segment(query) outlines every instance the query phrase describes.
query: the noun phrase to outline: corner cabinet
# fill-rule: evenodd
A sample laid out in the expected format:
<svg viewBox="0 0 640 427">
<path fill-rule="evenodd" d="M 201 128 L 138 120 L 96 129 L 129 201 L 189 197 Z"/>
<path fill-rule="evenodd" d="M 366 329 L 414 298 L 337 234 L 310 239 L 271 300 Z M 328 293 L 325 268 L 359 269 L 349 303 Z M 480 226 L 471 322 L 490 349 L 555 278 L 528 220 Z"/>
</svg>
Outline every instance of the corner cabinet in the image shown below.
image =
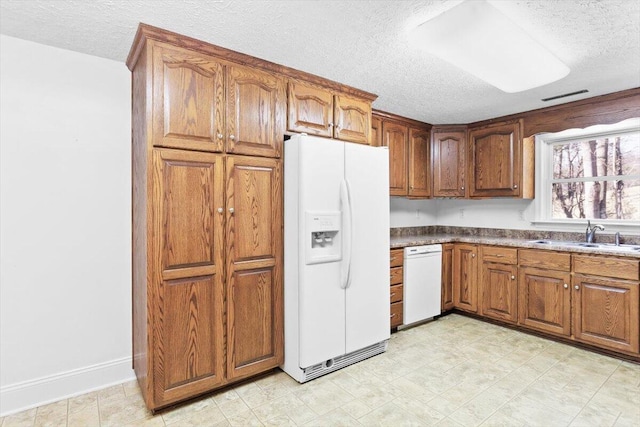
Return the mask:
<svg viewBox="0 0 640 427">
<path fill-rule="evenodd" d="M 285 79 L 273 73 L 228 61 L 224 56 L 205 55 L 194 43 L 194 49 L 167 44 L 160 30 L 139 31 L 132 52 L 138 53 L 127 63 L 133 74 L 132 166 L 133 182 L 133 365 L 147 408 L 155 410 L 279 366 L 283 361 L 283 322 L 282 163 L 281 159 L 286 109 Z M 180 35 L 171 39 L 180 45 Z"/>
<path fill-rule="evenodd" d="M 522 121 L 516 120 L 476 128 L 470 126 L 468 135 L 469 145 L 468 173 L 469 177 L 469 197 L 473 198 L 494 197 L 533 198 L 534 162 L 534 142 L 532 138 L 522 139 L 521 135 Z"/>
<path fill-rule="evenodd" d="M 477 258 L 478 249 L 476 245 L 462 244 L 454 244 L 453 251 L 453 269 L 452 274 L 454 307 L 460 309 L 474 313 L 478 313 L 478 256 Z"/>
<path fill-rule="evenodd" d="M 319 136 L 340 139 L 344 141 L 366 144 L 370 144 L 371 118 L 371 101 L 358 99 L 323 88 L 290 79 L 288 86 L 288 111 L 287 130 L 294 132 L 301 132 Z"/>
</svg>

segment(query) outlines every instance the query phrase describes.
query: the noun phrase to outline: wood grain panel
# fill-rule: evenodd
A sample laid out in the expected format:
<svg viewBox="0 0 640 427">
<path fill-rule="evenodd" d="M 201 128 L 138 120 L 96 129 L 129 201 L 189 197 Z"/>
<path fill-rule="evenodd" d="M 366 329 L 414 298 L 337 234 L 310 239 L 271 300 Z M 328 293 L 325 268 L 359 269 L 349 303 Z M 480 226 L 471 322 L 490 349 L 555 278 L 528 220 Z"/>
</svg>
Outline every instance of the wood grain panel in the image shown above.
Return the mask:
<svg viewBox="0 0 640 427">
<path fill-rule="evenodd" d="M 222 173 L 221 156 L 212 154 L 166 150 L 154 150 L 155 174 L 157 178 L 159 199 L 157 204 L 161 221 L 160 230 L 162 254 L 161 268 L 163 272 L 180 269 L 183 277 L 206 273 L 211 274 L 215 272 L 216 264 L 216 253 L 221 251 L 223 233 L 221 216 L 216 212 L 217 207 L 223 207 L 222 187 Z"/>
<path fill-rule="evenodd" d="M 401 266 L 399 267 L 395 267 L 390 269 L 390 285 L 394 285 L 399 284 L 403 282 L 403 267 Z"/>
<path fill-rule="evenodd" d="M 553 270 L 569 271 L 571 264 L 571 254 L 564 252 L 557 252 L 544 250 L 528 249 L 519 249 L 518 253 L 519 265 L 524 266 L 543 268 Z"/>
<path fill-rule="evenodd" d="M 371 125 L 371 129 L 370 144 L 373 146 L 382 146 L 382 120 L 378 117 L 372 114 Z"/>
<path fill-rule="evenodd" d="M 223 134 L 223 101 L 224 97 L 223 86 L 223 66 L 213 58 L 205 57 L 182 49 L 163 46 L 154 46 L 153 101 L 153 127 L 154 133 L 153 144 L 157 146 L 204 151 L 223 151 L 223 140 L 218 136 Z"/>
<path fill-rule="evenodd" d="M 569 336 L 571 332 L 571 292 L 569 288 L 571 276 L 569 272 L 555 271 L 528 267 L 524 267 L 519 270 L 519 303 L 518 314 L 519 324 L 548 333 L 565 336 Z"/>
<path fill-rule="evenodd" d="M 403 300 L 403 284 L 398 284 L 400 285 L 396 285 L 390 286 L 390 303 L 395 303 Z"/>
<path fill-rule="evenodd" d="M 465 197 L 468 191 L 465 186 L 466 166 L 466 129 L 453 129 L 449 130 L 445 129 L 434 128 L 432 136 L 432 151 L 433 197 Z"/>
<path fill-rule="evenodd" d="M 639 308 L 640 302 L 637 282 L 599 278 L 581 275 L 575 275 L 573 279 L 573 314 L 574 334 L 576 339 L 585 342 L 618 351 L 630 353 L 639 353 Z"/>
<path fill-rule="evenodd" d="M 460 244 L 454 244 L 453 269 L 453 283 L 454 303 L 455 307 L 461 309 L 473 312 L 477 312 L 478 308 L 478 271 L 477 248 L 475 245 Z"/>
<path fill-rule="evenodd" d="M 581 255 L 573 255 L 573 271 L 577 273 L 589 274 L 591 275 L 632 280 L 636 281 L 640 280 L 640 260 L 630 258 L 612 257 Z"/>
<path fill-rule="evenodd" d="M 442 248 L 442 267 L 441 278 L 442 282 L 441 299 L 442 299 L 441 306 L 442 312 L 450 310 L 454 308 L 453 281 L 453 244 L 444 244 Z"/>
<path fill-rule="evenodd" d="M 334 137 L 341 140 L 346 141 L 365 144 L 369 144 L 369 137 L 371 129 L 371 103 L 367 101 L 353 98 L 341 94 L 334 97 L 334 118 L 335 122 L 334 133 Z"/>
<path fill-rule="evenodd" d="M 408 149 L 408 130 L 406 126 L 391 122 L 383 122 L 383 146 L 389 147 L 389 171 L 390 175 L 389 180 L 391 196 L 406 196 L 408 193 L 407 171 Z"/>
<path fill-rule="evenodd" d="M 411 198 L 427 198 L 431 196 L 431 174 L 430 143 L 430 130 L 409 128 L 409 147 L 408 196 Z"/>
<path fill-rule="evenodd" d="M 226 163 L 227 185 L 227 289 L 228 294 L 227 307 L 227 378 L 236 380 L 276 367 L 283 362 L 283 293 L 282 270 L 282 194 L 281 161 L 276 159 L 229 156 Z"/>
<path fill-rule="evenodd" d="M 516 197 L 520 195 L 521 155 L 520 122 L 513 122 L 477 129 L 469 128 L 469 142 L 470 152 L 469 165 L 470 197 Z"/>
<path fill-rule="evenodd" d="M 325 89 L 290 80 L 288 84 L 288 119 L 287 130 L 295 132 L 302 132 L 319 136 L 332 137 L 334 124 L 333 113 L 333 94 Z"/>
<path fill-rule="evenodd" d="M 401 266 L 403 265 L 404 249 L 400 248 L 402 249 L 391 249 L 390 252 L 390 267 L 396 267 Z"/>
<path fill-rule="evenodd" d="M 226 151 L 230 153 L 269 157 L 280 157 L 284 138 L 286 99 L 284 79 L 273 75 L 250 68 L 233 65 L 227 67 L 227 120 Z"/>
<path fill-rule="evenodd" d="M 397 302 L 390 305 L 390 328 L 395 328 L 403 324 L 403 302 Z"/>
<path fill-rule="evenodd" d="M 482 262 L 498 263 L 503 264 L 517 264 L 518 260 L 518 248 L 512 248 L 492 246 L 481 246 L 481 256 Z"/>
<path fill-rule="evenodd" d="M 517 280 L 517 266 L 483 262 L 482 267 L 481 285 L 482 297 L 480 307 L 480 314 L 492 318 L 511 323 L 517 323 L 518 287 Z"/>
</svg>

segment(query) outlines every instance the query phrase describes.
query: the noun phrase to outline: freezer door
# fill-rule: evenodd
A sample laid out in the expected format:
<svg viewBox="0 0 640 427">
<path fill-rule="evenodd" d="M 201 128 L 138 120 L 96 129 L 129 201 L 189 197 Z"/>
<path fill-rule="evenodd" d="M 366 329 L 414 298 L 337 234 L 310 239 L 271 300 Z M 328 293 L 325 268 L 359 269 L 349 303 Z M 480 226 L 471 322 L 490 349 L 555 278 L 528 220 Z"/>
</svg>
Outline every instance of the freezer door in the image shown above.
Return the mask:
<svg viewBox="0 0 640 427">
<path fill-rule="evenodd" d="M 306 223 L 324 212 L 329 214 L 341 211 L 340 194 L 340 186 L 344 176 L 344 142 L 316 137 L 300 136 L 299 155 L 299 254 L 301 261 L 299 265 L 299 305 L 298 309 L 299 321 L 299 360 L 300 368 L 305 368 L 341 355 L 345 354 L 345 293 L 340 284 L 340 272 L 342 256 L 327 262 L 309 263 L 305 255 L 308 251 L 308 246 L 313 244 L 311 230 L 317 229 Z"/>
<path fill-rule="evenodd" d="M 352 240 L 350 283 L 346 293 L 346 351 L 351 352 L 390 338 L 389 317 L 390 313 L 389 292 L 389 217 L 389 185 L 388 152 L 386 148 L 372 147 L 359 144 L 345 144 L 345 176 L 348 184 L 351 203 L 352 220 L 351 224 Z"/>
</svg>

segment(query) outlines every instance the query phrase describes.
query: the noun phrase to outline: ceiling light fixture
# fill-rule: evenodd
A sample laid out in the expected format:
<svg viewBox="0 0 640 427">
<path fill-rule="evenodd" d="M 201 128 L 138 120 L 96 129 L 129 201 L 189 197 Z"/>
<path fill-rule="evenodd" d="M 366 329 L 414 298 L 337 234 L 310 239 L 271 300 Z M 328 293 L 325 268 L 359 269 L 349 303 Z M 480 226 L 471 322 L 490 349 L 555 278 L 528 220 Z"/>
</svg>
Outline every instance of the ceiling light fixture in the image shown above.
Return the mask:
<svg viewBox="0 0 640 427">
<path fill-rule="evenodd" d="M 411 31 L 410 36 L 413 42 L 430 53 L 470 73 L 505 92 L 511 93 L 523 91 L 556 81 L 566 76 L 571 70 L 550 52 L 501 12 L 485 1 L 469 0 L 423 23 Z"/>
</svg>

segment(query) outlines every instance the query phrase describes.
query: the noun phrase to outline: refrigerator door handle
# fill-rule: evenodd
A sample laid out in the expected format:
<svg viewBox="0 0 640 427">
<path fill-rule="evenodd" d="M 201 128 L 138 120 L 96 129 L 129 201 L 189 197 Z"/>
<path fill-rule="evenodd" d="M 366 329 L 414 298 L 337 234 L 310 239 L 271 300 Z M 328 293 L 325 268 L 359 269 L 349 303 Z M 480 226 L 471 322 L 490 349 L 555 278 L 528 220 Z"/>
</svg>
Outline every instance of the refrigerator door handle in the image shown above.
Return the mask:
<svg viewBox="0 0 640 427">
<path fill-rule="evenodd" d="M 341 269 L 341 288 L 346 289 L 349 287 L 351 279 L 352 231 L 352 221 L 351 202 L 349 188 L 347 181 L 343 180 L 341 183 L 340 191 L 340 195 L 343 211 L 343 230 L 344 254 Z"/>
</svg>

